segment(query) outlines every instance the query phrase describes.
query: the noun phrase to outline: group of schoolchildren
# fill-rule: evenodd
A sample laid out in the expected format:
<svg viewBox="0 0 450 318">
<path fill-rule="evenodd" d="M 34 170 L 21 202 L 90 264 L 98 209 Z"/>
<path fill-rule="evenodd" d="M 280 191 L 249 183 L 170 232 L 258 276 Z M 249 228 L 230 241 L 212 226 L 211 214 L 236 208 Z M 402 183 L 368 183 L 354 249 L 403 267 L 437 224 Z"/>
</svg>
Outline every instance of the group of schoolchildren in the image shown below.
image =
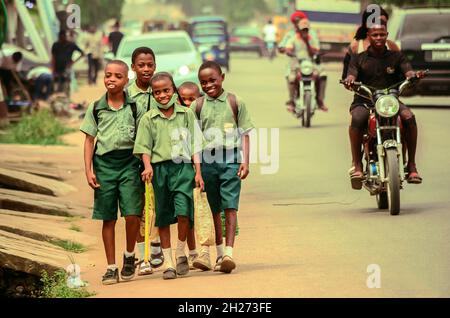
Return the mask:
<svg viewBox="0 0 450 318">
<path fill-rule="evenodd" d="M 199 69 L 198 76 L 203 95 L 195 82 L 185 82 L 177 88 L 171 75 L 165 72 L 155 73 L 156 61 L 154 52 L 149 47 L 140 47 L 133 52 L 131 68 L 136 74 L 136 80 L 128 86 L 128 67 L 123 61 L 113 60 L 105 66 L 104 82 L 107 92 L 98 100 L 90 104 L 80 129 L 85 134 L 84 155 L 87 182 L 94 191 L 93 219 L 103 220 L 102 235 L 108 266 L 101 282 L 106 285 L 119 282 L 119 271 L 115 259 L 115 228 L 118 207 L 125 220 L 126 232 L 126 243 L 120 275 L 123 280 L 130 280 L 135 276 L 136 266 L 138 275 L 152 274 L 154 268 L 164 265 L 163 279 L 171 279 L 188 274 L 191 269 L 211 270 L 228 273 L 237 268 L 233 255 L 241 182 L 249 174 L 249 131 L 254 128 L 244 102 L 236 96 L 224 90 L 222 86 L 225 77 L 218 63 L 211 61 L 204 62 Z M 205 191 L 213 215 L 217 256 L 215 266 L 211 265 L 210 246 L 202 245 L 197 253 L 194 229 L 194 204 L 193 191 L 196 186 Z M 139 230 L 144 209 L 144 183 L 152 183 L 155 200 L 155 225 L 158 229 L 159 237 L 151 242 L 151 260 L 144 260 L 145 240 Z M 174 258 L 171 246 L 170 225 L 177 223 L 178 237 Z M 223 241 L 221 212 L 225 214 L 225 247 Z M 136 245 L 140 262 L 136 263 L 135 249 Z"/>
</svg>

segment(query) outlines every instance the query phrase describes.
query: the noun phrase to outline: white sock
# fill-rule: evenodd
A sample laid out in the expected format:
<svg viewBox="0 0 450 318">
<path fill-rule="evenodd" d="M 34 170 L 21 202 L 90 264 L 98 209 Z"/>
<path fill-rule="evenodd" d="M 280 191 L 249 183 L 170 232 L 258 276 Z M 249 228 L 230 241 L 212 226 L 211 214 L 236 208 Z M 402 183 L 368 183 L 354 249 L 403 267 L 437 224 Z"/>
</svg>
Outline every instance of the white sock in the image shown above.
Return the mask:
<svg viewBox="0 0 450 318">
<path fill-rule="evenodd" d="M 137 247 L 139 254 L 139 260 L 143 260 L 145 255 L 145 242 L 139 242 L 137 243 Z"/>
<path fill-rule="evenodd" d="M 206 245 L 202 245 L 200 249 L 201 254 L 208 254 L 209 256 L 210 248 L 209 250 L 209 246 Z"/>
<path fill-rule="evenodd" d="M 115 270 L 118 268 L 116 264 L 111 264 L 107 266 L 107 269 L 110 269 L 114 271 Z"/>
<path fill-rule="evenodd" d="M 173 268 L 175 269 L 173 262 L 172 255 L 172 250 L 170 247 L 166 249 L 162 249 L 162 252 L 164 256 L 164 263 L 166 264 L 166 268 Z"/>
<path fill-rule="evenodd" d="M 125 251 L 124 253 L 125 257 L 129 258 L 130 257 L 135 255 L 134 251 L 130 253 L 131 252 Z"/>
<path fill-rule="evenodd" d="M 151 245 L 151 254 L 159 254 L 160 252 L 161 246 L 155 246 Z M 152 241 L 152 243 L 159 243 L 159 238 L 156 240 Z"/>
<path fill-rule="evenodd" d="M 229 257 L 233 257 L 233 247 L 229 246 L 226 246 L 224 251 L 224 255 L 231 256 Z"/>
<path fill-rule="evenodd" d="M 222 257 L 224 254 L 224 248 L 223 243 L 219 245 L 216 245 L 217 257 Z"/>
<path fill-rule="evenodd" d="M 194 250 L 189 250 L 189 255 L 192 256 L 198 255 L 198 253 L 196 249 L 192 249 Z"/>
<path fill-rule="evenodd" d="M 184 241 L 180 241 L 179 238 L 177 242 L 176 255 L 175 253 L 176 258 L 178 258 L 184 256 L 185 256 L 185 252 L 186 240 Z"/>
</svg>

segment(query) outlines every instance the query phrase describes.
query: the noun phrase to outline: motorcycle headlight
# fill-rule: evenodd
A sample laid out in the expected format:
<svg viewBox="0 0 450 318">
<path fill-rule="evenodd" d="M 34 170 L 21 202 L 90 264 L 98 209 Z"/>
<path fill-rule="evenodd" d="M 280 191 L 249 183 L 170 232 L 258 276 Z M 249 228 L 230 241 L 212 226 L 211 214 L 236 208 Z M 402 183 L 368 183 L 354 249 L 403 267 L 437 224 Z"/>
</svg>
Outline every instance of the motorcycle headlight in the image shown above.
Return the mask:
<svg viewBox="0 0 450 318">
<path fill-rule="evenodd" d="M 381 116 L 387 118 L 391 117 L 397 114 L 399 110 L 400 107 L 398 99 L 393 96 L 389 95 L 384 95 L 379 98 L 376 102 L 375 107 L 377 113 Z"/>
<path fill-rule="evenodd" d="M 225 43 L 221 43 L 218 47 L 220 51 L 221 50 L 222 51 L 226 49 L 226 44 Z"/>
<path fill-rule="evenodd" d="M 303 75 L 307 75 L 307 76 L 312 74 L 313 72 L 313 63 L 311 61 L 307 60 L 303 60 L 300 65 L 300 70 Z"/>
</svg>

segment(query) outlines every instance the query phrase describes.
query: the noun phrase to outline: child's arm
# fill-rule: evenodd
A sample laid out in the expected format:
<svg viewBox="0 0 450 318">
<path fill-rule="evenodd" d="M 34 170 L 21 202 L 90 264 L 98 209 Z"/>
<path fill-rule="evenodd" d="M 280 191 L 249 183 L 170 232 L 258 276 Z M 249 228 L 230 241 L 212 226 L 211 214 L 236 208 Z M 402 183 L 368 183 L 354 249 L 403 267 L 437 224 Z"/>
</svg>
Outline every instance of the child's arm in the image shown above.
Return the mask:
<svg viewBox="0 0 450 318">
<path fill-rule="evenodd" d="M 91 188 L 96 189 L 100 187 L 100 184 L 97 183 L 97 180 L 94 171 L 93 172 L 92 160 L 94 152 L 95 139 L 96 138 L 92 136 L 87 134 L 84 136 L 86 136 L 84 146 L 84 154 L 85 170 L 86 178 L 88 183 Z"/>
<path fill-rule="evenodd" d="M 153 175 L 153 170 L 151 164 L 151 159 L 150 155 L 146 154 L 142 154 L 142 160 L 144 164 L 144 171 L 141 173 L 142 181 L 147 183 L 151 182 Z"/>
<path fill-rule="evenodd" d="M 249 164 L 250 144 L 250 139 L 248 134 L 245 134 L 242 139 L 243 159 L 243 161 L 240 166 L 238 172 L 238 176 L 239 176 L 241 180 L 243 180 L 248 176 L 249 172 Z"/>
<path fill-rule="evenodd" d="M 203 192 L 204 190 L 204 181 L 202 177 L 201 172 L 200 157 L 198 153 L 197 153 L 192 156 L 192 162 L 194 163 L 195 171 L 196 171 L 195 178 L 196 187 L 200 187 Z"/>
</svg>

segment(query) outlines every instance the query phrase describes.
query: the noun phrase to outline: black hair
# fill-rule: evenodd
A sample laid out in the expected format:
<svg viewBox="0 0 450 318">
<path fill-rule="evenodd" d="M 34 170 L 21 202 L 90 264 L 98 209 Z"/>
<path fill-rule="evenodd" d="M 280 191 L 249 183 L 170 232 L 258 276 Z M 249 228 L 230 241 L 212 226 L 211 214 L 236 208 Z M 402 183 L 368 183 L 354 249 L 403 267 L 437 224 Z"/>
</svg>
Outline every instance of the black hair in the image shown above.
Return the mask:
<svg viewBox="0 0 450 318">
<path fill-rule="evenodd" d="M 148 54 L 152 55 L 153 58 L 156 63 L 156 60 L 154 52 L 151 48 L 147 47 L 139 47 L 135 49 L 132 54 L 132 64 L 134 64 L 138 56 L 138 55 L 143 54 Z"/>
<path fill-rule="evenodd" d="M 58 38 L 61 38 L 62 36 L 66 37 L 67 35 L 66 31 L 65 29 L 61 29 L 58 34 Z"/>
<path fill-rule="evenodd" d="M 111 64 L 114 64 L 124 66 L 126 70 L 127 74 L 128 77 L 128 74 L 129 68 L 127 64 L 121 60 L 112 60 L 110 61 L 106 64 L 105 69 L 106 71 L 106 67 Z"/>
<path fill-rule="evenodd" d="M 14 52 L 12 55 L 12 57 L 13 61 L 17 63 L 22 60 L 23 56 L 23 54 L 22 53 L 18 51 L 19 52 Z"/>
<path fill-rule="evenodd" d="M 206 61 L 204 62 L 203 62 L 199 69 L 198 74 L 203 70 L 206 69 L 211 68 L 216 70 L 220 73 L 218 74 L 222 74 L 222 70 L 220 66 L 221 65 L 214 61 Z"/>
<path fill-rule="evenodd" d="M 199 91 L 200 93 L 200 89 L 199 87 L 196 83 L 188 81 L 189 82 L 185 82 L 181 84 L 178 88 L 178 90 L 181 90 L 183 88 L 194 89 L 195 91 L 195 89 Z"/>
<path fill-rule="evenodd" d="M 175 93 L 177 93 L 179 103 L 184 106 L 187 106 L 182 99 L 176 86 L 172 76 L 170 73 L 166 72 L 158 72 L 154 74 L 150 80 L 150 86 L 152 86 L 153 82 L 159 80 L 166 78 L 170 80 Z"/>
<path fill-rule="evenodd" d="M 368 6 L 364 11 L 362 15 L 362 19 L 360 27 L 357 30 L 354 39 L 358 40 L 362 40 L 366 38 L 368 33 L 367 20 L 374 14 L 373 10 L 369 10 Z M 389 14 L 379 5 L 377 4 L 373 4 L 369 6 L 376 6 L 379 8 L 380 12 L 380 16 L 385 16 L 387 21 L 389 18 Z"/>
</svg>

